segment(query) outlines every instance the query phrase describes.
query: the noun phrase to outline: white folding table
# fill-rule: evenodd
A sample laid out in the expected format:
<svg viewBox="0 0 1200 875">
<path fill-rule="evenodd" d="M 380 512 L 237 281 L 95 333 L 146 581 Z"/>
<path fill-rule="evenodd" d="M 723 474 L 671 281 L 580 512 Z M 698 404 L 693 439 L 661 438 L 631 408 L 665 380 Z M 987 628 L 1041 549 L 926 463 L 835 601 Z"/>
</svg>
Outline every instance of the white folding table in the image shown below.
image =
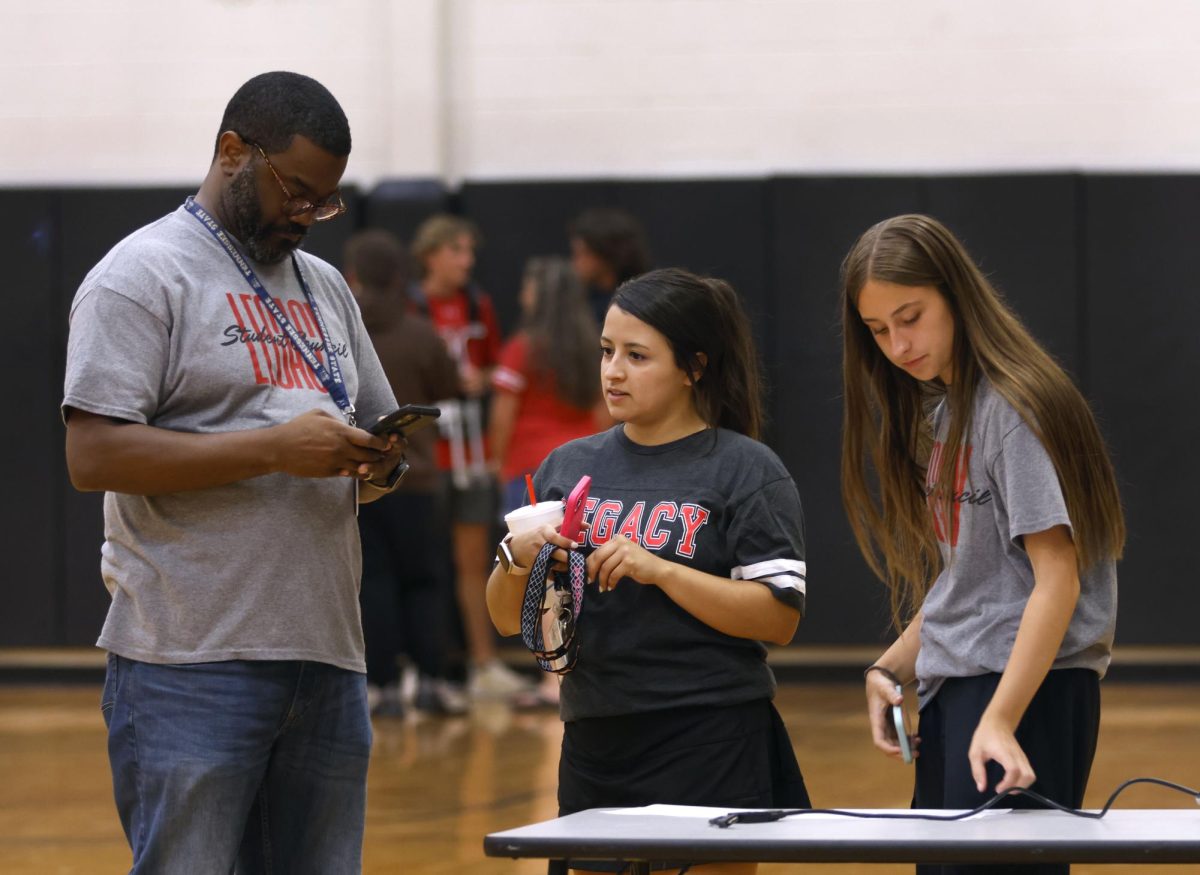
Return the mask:
<svg viewBox="0 0 1200 875">
<path fill-rule="evenodd" d="M 1200 808 L 1110 810 L 1102 820 L 1085 819 L 1053 810 L 991 810 L 961 821 L 863 819 L 821 814 L 799 814 L 776 822 L 737 824 L 721 830 L 708 821 L 727 810 L 657 805 L 624 809 L 595 809 L 485 836 L 484 849 L 487 856 L 559 859 L 606 859 L 633 863 L 632 872 L 646 871 L 646 861 L 709 862 L 728 861 L 858 863 L 1024 863 L 1047 862 L 1133 863 L 1200 863 Z M 904 809 L 889 813 L 917 813 Z M 955 812 L 929 811 L 941 815 Z"/>
</svg>

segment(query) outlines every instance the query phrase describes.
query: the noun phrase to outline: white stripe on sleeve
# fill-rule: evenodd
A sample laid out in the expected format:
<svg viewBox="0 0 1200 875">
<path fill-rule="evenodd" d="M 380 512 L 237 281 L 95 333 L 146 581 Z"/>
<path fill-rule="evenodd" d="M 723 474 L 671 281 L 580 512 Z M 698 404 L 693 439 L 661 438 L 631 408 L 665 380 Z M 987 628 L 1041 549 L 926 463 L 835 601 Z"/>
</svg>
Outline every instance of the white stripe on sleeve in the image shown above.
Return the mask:
<svg viewBox="0 0 1200 875">
<path fill-rule="evenodd" d="M 806 595 L 806 562 L 797 560 L 775 559 L 734 568 L 730 575 L 732 579 L 752 580 L 769 585 L 777 589 L 794 589 L 802 595 Z"/>
<path fill-rule="evenodd" d="M 516 393 L 524 392 L 528 381 L 518 372 L 503 366 L 498 366 L 492 372 L 492 382 L 494 386 Z"/>
<path fill-rule="evenodd" d="M 779 575 L 777 576 L 753 578 L 756 582 L 765 583 L 779 589 L 796 589 L 801 595 L 806 595 L 806 581 L 802 578 L 789 575 Z"/>
<path fill-rule="evenodd" d="M 794 575 L 802 579 L 806 576 L 806 563 L 800 560 L 774 559 L 733 568 L 731 574 L 731 579 L 760 579 L 766 576 L 785 574 Z"/>
</svg>

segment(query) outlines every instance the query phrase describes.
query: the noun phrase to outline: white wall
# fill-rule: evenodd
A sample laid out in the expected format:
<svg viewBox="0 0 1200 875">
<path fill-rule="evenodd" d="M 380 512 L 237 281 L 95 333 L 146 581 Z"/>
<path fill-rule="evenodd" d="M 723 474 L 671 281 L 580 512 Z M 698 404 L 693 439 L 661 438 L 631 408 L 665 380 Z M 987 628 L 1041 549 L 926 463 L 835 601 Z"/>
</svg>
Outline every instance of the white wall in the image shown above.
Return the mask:
<svg viewBox="0 0 1200 875">
<path fill-rule="evenodd" d="M 505 178 L 757 175 L 781 172 L 921 172 L 1055 169 L 1200 170 L 1200 4 L 1186 0 L 908 0 L 235 0 L 0 0 L 0 185 L 192 182 L 204 172 L 224 103 L 242 81 L 266 69 L 296 69 L 328 85 L 347 110 L 356 142 L 347 177 L 366 185 L 384 177 Z"/>
</svg>

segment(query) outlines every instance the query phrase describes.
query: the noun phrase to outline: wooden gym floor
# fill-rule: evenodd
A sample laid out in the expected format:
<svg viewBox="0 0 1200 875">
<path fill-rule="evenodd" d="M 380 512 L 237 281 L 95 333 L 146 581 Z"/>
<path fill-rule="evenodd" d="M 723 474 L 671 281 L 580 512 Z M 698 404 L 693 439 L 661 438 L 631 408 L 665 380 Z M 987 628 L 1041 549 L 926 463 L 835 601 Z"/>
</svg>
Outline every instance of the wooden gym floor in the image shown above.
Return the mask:
<svg viewBox="0 0 1200 875">
<path fill-rule="evenodd" d="M 468 717 L 444 719 L 417 717 L 376 721 L 365 847 L 366 873 L 470 873 L 476 875 L 532 875 L 546 871 L 544 862 L 484 858 L 482 851 L 483 834 L 553 817 L 560 724 L 553 712 L 517 713 L 499 706 L 477 706 Z M 0 687 L 0 873 L 113 873 L 127 871 L 130 858 L 111 799 L 98 685 Z M 875 754 L 867 736 L 860 684 L 782 684 L 777 703 L 790 731 L 814 801 L 822 806 L 905 807 L 911 792 L 909 769 Z M 1194 787 L 1200 786 L 1200 683 L 1140 684 L 1105 682 L 1100 747 L 1086 802 L 1098 807 L 1118 783 L 1133 776 L 1156 776 Z M 1122 807 L 1164 808 L 1192 806 L 1192 800 L 1164 789 L 1134 787 L 1121 796 Z M 759 873 L 911 873 L 911 866 L 764 866 Z M 1072 870 L 1079 875 L 1198 872 L 1200 866 L 1079 866 Z"/>
</svg>

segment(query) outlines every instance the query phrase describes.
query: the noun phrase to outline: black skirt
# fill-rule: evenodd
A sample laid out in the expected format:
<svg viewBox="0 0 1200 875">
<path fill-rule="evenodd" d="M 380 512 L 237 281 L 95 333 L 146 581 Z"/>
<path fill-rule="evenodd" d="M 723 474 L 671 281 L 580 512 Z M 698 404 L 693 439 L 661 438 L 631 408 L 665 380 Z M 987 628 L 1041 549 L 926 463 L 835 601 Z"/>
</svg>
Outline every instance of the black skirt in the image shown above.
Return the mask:
<svg viewBox="0 0 1200 875">
<path fill-rule="evenodd" d="M 632 807 L 659 803 L 727 808 L 791 808 L 812 807 L 786 728 L 771 701 L 765 699 L 724 707 L 693 707 L 566 722 L 559 768 L 559 816 L 591 808 Z M 570 866 L 601 870 L 605 868 L 601 863 L 571 860 Z"/>
<path fill-rule="evenodd" d="M 559 816 L 590 808 L 642 806 L 655 803 L 740 808 L 771 807 L 811 807 L 807 792 L 786 728 L 770 700 L 763 699 L 726 707 L 694 707 L 568 722 L 565 726 L 559 770 Z"/>
</svg>

